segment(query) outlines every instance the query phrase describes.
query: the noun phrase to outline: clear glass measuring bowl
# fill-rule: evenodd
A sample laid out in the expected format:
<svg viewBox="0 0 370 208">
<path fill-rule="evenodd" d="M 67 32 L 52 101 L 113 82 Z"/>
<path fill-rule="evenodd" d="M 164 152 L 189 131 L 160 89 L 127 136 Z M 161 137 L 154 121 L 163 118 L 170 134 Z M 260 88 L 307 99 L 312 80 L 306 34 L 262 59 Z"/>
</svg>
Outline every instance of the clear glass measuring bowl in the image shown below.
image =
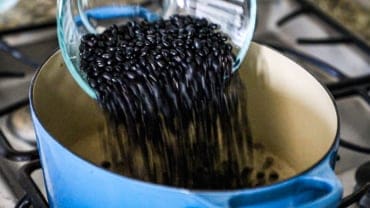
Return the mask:
<svg viewBox="0 0 370 208">
<path fill-rule="evenodd" d="M 195 17 L 205 18 L 212 22 L 220 25 L 220 29 L 230 37 L 230 41 L 233 46 L 236 57 L 234 61 L 233 71 L 237 70 L 242 59 L 244 59 L 252 38 L 255 26 L 256 16 L 256 0 L 103 0 L 58 0 L 57 21 L 58 39 L 64 60 L 68 69 L 81 88 L 89 95 L 93 98 L 96 98 L 95 92 L 88 84 L 85 80 L 84 74 L 79 71 L 79 45 L 82 36 L 88 33 L 100 33 L 107 27 L 113 24 L 119 25 L 131 20 L 138 20 L 143 19 L 149 21 L 154 21 L 160 18 L 166 19 L 175 14 L 197 16 Z"/>
</svg>

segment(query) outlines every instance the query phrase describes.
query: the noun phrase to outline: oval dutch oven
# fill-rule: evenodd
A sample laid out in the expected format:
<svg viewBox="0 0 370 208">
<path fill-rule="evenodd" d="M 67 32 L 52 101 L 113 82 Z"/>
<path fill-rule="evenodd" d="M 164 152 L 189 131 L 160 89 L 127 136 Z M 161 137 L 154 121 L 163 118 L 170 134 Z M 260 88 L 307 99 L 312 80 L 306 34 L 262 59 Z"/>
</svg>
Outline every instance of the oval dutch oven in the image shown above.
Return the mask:
<svg viewBox="0 0 370 208">
<path fill-rule="evenodd" d="M 338 116 L 333 100 L 324 87 L 311 75 L 298 65 L 270 48 L 252 43 L 247 56 L 238 72 L 247 86 L 248 114 L 254 140 L 264 144 L 266 148 L 287 161 L 297 171 L 295 175 L 275 184 L 249 189 L 214 191 L 191 190 L 148 183 L 119 175 L 98 166 L 104 159 L 104 153 L 100 137 L 106 131 L 103 115 L 96 103 L 78 87 L 65 67 L 60 52 L 56 53 L 50 57 L 34 77 L 30 92 L 32 117 L 37 137 L 38 149 L 40 154 L 50 207 L 69 207 L 138 207 L 205 208 L 290 207 L 300 207 L 309 208 L 326 207 L 330 208 L 338 206 L 342 193 L 342 186 L 333 171 L 338 145 Z"/>
</svg>

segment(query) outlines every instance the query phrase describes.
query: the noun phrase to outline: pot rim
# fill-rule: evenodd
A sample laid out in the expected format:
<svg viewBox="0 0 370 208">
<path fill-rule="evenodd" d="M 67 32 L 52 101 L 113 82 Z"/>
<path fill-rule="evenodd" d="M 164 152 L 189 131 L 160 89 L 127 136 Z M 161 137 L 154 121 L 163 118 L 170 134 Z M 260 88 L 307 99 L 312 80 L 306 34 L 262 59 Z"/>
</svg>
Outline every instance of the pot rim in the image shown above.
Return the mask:
<svg viewBox="0 0 370 208">
<path fill-rule="evenodd" d="M 316 168 L 323 163 L 332 152 L 333 150 L 337 150 L 339 145 L 339 139 L 340 126 L 338 109 L 333 96 L 330 92 L 328 88 L 313 76 L 313 74 L 298 64 L 300 68 L 307 72 L 309 76 L 312 76 L 317 83 L 324 89 L 326 93 L 329 97 L 334 108 L 336 116 L 336 127 L 337 127 L 333 142 L 321 159 L 320 159 L 311 166 L 293 176 L 288 178 L 271 184 L 250 188 L 227 189 L 223 190 L 219 190 L 191 189 L 183 187 L 172 186 L 161 184 L 154 183 L 149 181 L 144 181 L 139 179 L 126 176 L 117 173 L 107 169 L 105 169 L 94 163 L 90 161 L 85 159 L 69 149 L 62 144 L 54 137 L 47 131 L 46 131 L 49 136 L 59 145 L 66 151 L 79 159 L 103 171 L 108 174 L 112 174 L 120 178 L 125 178 L 125 179 L 134 181 L 143 185 L 147 185 L 156 186 L 156 188 L 170 189 L 174 190 L 183 190 L 191 192 L 203 193 L 210 192 L 217 194 L 217 193 L 238 192 L 248 190 L 261 190 L 266 189 L 280 185 L 296 179 L 302 176 L 307 174 L 311 171 Z M 38 77 L 41 72 L 50 61 L 59 54 L 61 56 L 61 49 L 56 49 L 37 70 L 32 79 L 31 84 L 29 90 L 29 101 L 30 107 L 38 122 L 43 129 L 47 130 L 42 123 L 39 118 L 39 116 L 34 106 L 34 98 L 33 96 L 36 83 Z M 268 46 L 252 41 L 252 43 L 261 47 L 266 47 L 275 52 L 296 63 L 288 57 L 274 49 Z"/>
</svg>

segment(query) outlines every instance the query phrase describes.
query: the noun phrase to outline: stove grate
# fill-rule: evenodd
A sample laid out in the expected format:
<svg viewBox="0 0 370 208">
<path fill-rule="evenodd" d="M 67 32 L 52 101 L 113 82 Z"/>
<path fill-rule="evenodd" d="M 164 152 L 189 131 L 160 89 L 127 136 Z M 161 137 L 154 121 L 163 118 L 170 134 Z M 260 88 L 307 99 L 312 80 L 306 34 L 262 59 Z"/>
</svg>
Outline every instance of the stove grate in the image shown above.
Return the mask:
<svg viewBox="0 0 370 208">
<path fill-rule="evenodd" d="M 12 148 L 5 138 L 4 134 L 0 131 L 0 154 L 1 156 L 10 160 L 17 161 L 29 161 L 34 160 L 39 158 L 39 156 L 37 150 L 25 151 L 18 151 Z"/>
<path fill-rule="evenodd" d="M 23 166 L 19 171 L 18 179 L 21 185 L 26 192 L 26 194 L 20 199 L 15 207 L 18 208 L 28 208 L 32 207 L 43 208 L 48 208 L 47 203 L 45 199 L 42 194 L 33 181 L 31 177 L 31 173 L 36 170 L 41 168 L 41 164 L 39 160 L 35 160 Z"/>
<path fill-rule="evenodd" d="M 298 39 L 297 42 L 303 44 L 335 44 L 350 43 L 355 45 L 364 52 L 370 56 L 370 45 L 365 41 L 357 35 L 350 31 L 341 24 L 326 14 L 313 3 L 307 0 L 294 0 L 301 6 L 298 9 L 286 15 L 277 21 L 277 26 L 281 26 L 285 24 L 291 20 L 303 14 L 308 14 L 317 17 L 321 21 L 331 28 L 337 31 L 342 36 L 336 37 L 320 39 Z"/>
</svg>

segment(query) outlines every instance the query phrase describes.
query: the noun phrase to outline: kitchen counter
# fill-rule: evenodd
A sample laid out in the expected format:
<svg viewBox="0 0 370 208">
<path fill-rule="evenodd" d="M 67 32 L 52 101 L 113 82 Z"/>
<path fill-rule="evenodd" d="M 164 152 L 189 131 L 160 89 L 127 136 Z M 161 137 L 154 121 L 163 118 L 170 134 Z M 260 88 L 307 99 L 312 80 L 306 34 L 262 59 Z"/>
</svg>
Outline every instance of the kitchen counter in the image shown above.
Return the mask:
<svg viewBox="0 0 370 208">
<path fill-rule="evenodd" d="M 326 13 L 335 19 L 349 29 L 365 40 L 370 44 L 370 1 L 358 0 L 313 0 L 317 5 L 321 9 Z"/>
<path fill-rule="evenodd" d="M 22 26 L 40 24 L 48 22 L 52 22 L 55 21 L 56 15 L 56 0 L 19 0 L 19 2 L 12 8 L 7 11 L 0 13 L 0 31 L 8 30 L 13 28 Z"/>
</svg>

